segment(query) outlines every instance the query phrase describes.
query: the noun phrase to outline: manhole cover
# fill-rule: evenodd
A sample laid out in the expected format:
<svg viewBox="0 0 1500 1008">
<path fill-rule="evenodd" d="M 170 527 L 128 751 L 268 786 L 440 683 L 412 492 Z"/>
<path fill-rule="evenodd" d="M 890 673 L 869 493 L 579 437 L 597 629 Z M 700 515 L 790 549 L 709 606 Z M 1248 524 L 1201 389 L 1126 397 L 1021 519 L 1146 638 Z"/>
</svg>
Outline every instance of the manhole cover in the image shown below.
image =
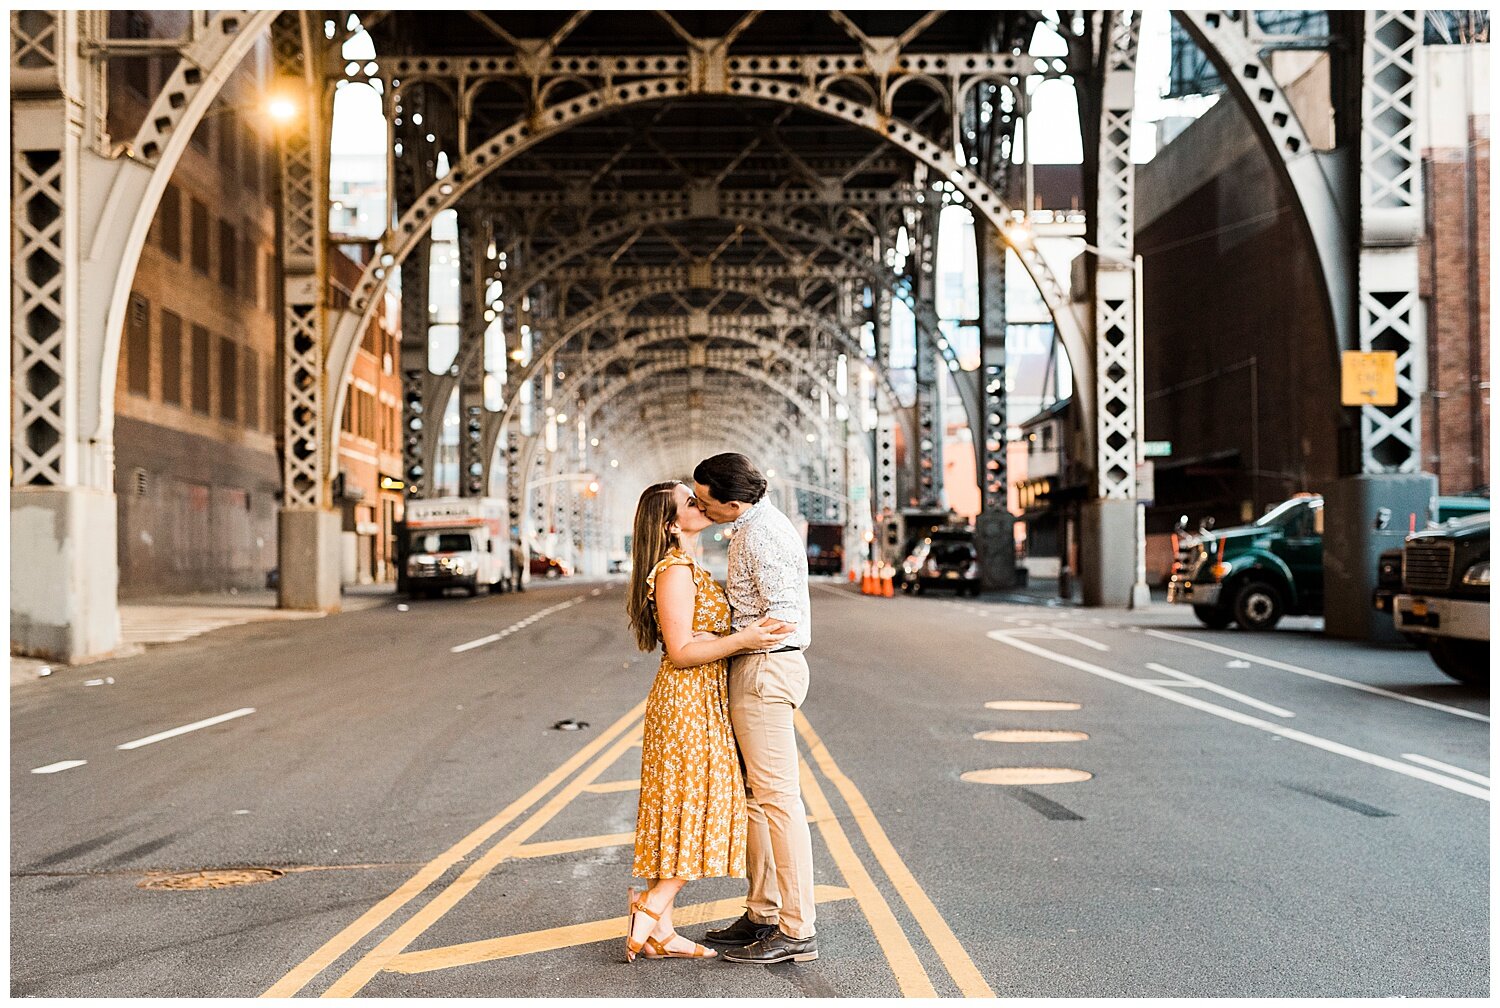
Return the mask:
<svg viewBox="0 0 1500 1008">
<path fill-rule="evenodd" d="M 993 730 L 980 732 L 973 736 L 976 740 L 1015 743 L 1075 741 L 1087 740 L 1089 736 L 1085 733 L 1080 731 L 1045 729 L 1024 729 L 1020 730 Z"/>
<path fill-rule="evenodd" d="M 272 881 L 284 874 L 281 870 L 269 868 L 245 868 L 237 869 L 206 870 L 170 873 L 151 873 L 138 884 L 138 888 L 156 890 L 194 890 L 222 888 L 257 884 Z"/>
<path fill-rule="evenodd" d="M 1012 711 L 1050 711 L 1077 710 L 1081 708 L 1081 704 L 1075 702 L 1059 701 L 1003 700 L 987 702 L 984 706 L 989 709 Z"/>
<path fill-rule="evenodd" d="M 971 771 L 961 774 L 961 780 L 972 783 L 1000 785 L 1032 785 L 1080 782 L 1090 780 L 1093 775 L 1084 771 L 1062 768 L 1026 767 L 1013 767 Z"/>
</svg>

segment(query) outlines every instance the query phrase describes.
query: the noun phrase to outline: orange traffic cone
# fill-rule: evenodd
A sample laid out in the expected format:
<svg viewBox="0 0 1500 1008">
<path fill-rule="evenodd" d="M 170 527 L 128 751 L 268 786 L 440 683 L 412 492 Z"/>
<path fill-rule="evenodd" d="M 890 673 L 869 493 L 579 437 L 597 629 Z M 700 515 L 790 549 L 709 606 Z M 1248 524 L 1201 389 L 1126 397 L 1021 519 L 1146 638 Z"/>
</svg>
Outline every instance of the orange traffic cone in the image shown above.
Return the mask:
<svg viewBox="0 0 1500 1008">
<path fill-rule="evenodd" d="M 875 593 L 874 577 L 871 564 L 866 564 L 861 587 L 862 594 L 871 595 Z"/>
<path fill-rule="evenodd" d="M 851 567 L 848 573 L 848 579 L 851 584 L 856 582 L 858 578 L 858 569 Z"/>
<path fill-rule="evenodd" d="M 882 570 L 883 576 L 881 579 L 881 595 L 886 598 L 892 598 L 894 594 L 893 581 L 893 568 L 887 567 Z"/>
</svg>

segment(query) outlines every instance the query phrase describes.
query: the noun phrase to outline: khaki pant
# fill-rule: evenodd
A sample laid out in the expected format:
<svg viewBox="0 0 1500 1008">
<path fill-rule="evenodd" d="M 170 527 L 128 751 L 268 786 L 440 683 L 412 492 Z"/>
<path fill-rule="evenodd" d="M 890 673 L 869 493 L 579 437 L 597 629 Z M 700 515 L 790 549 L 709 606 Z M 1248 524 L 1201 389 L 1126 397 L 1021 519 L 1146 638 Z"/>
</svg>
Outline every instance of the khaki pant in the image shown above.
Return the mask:
<svg viewBox="0 0 1500 1008">
<path fill-rule="evenodd" d="M 778 923 L 782 932 L 797 940 L 814 935 L 815 909 L 811 837 L 801 796 L 793 711 L 804 701 L 809 685 L 809 669 L 801 651 L 776 654 L 753 654 L 732 658 L 729 677 L 730 714 L 745 773 L 748 802 L 747 871 L 749 879 L 748 910 L 750 919 L 759 923 Z"/>
</svg>

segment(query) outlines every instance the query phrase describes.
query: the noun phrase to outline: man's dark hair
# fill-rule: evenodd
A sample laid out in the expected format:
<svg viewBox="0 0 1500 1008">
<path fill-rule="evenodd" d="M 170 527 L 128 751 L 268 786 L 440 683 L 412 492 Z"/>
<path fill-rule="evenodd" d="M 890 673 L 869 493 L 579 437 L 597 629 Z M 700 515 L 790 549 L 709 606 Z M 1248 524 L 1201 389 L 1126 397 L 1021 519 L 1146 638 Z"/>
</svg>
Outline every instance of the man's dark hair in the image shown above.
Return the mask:
<svg viewBox="0 0 1500 1008">
<path fill-rule="evenodd" d="M 759 502 L 765 494 L 767 481 L 746 456 L 738 453 L 722 453 L 701 461 L 694 470 L 693 477 L 696 482 L 706 485 L 715 499 L 724 504 L 739 502 L 752 505 Z"/>
</svg>

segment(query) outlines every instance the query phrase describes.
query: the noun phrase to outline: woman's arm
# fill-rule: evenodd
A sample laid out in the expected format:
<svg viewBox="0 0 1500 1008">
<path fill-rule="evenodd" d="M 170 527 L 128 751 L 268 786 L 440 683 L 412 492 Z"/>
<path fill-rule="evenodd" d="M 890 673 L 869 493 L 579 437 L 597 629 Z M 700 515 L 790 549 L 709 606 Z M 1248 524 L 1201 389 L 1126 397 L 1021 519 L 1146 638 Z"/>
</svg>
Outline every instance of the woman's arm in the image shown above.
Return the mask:
<svg viewBox="0 0 1500 1008">
<path fill-rule="evenodd" d="M 692 627 L 696 590 L 690 566 L 678 564 L 663 569 L 656 578 L 656 600 L 667 657 L 676 667 L 685 668 L 709 663 L 746 650 L 759 650 L 775 646 L 785 639 L 786 634 L 775 631 L 778 621 L 767 619 L 728 636 L 695 640 Z"/>
</svg>

